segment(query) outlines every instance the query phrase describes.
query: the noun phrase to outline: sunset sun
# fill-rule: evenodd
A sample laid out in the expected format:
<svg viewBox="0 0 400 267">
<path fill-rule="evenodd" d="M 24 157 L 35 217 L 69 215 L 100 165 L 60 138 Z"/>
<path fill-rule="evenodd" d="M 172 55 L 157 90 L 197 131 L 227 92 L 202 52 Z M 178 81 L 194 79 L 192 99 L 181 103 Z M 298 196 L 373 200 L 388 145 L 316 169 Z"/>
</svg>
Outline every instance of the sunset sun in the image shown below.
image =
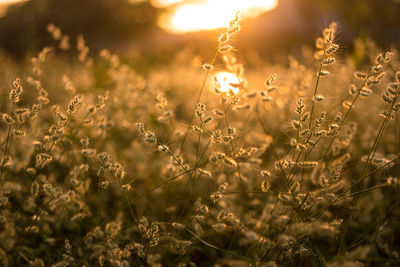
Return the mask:
<svg viewBox="0 0 400 267">
<path fill-rule="evenodd" d="M 277 6 L 278 2 L 277 0 L 257 0 L 253 1 L 231 0 L 215 0 L 197 1 L 186 3 L 179 3 L 183 1 L 160 0 L 156 3 L 169 7 L 168 11 L 162 15 L 159 21 L 159 25 L 166 30 L 173 33 L 184 33 L 205 30 L 210 30 L 225 27 L 239 10 L 243 18 L 249 18 L 256 17 L 268 11 L 273 9 Z"/>
</svg>

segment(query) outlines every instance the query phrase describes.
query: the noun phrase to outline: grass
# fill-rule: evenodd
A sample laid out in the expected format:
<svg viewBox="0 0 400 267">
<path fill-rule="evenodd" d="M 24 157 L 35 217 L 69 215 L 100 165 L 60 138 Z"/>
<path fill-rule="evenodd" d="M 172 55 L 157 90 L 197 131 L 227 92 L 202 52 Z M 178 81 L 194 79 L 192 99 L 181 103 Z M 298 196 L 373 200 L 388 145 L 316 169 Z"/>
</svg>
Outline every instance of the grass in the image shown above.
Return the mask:
<svg viewBox="0 0 400 267">
<path fill-rule="evenodd" d="M 216 42 L 216 51 L 201 69 L 192 65 L 194 55 L 186 50 L 167 66 L 144 70 L 122 63 L 116 55 L 104 50 L 92 57 L 82 35 L 77 37 L 78 48 L 75 52 L 67 42 L 69 38 L 53 25 L 48 28 L 55 40 L 27 64 L 3 63 L 9 74 L 2 76 L 0 140 L 1 165 L 0 198 L 0 261 L 3 266 L 209 266 L 374 266 L 400 264 L 399 223 L 399 126 L 398 116 L 400 84 L 399 59 L 396 51 L 378 51 L 371 43 L 358 41 L 354 51 L 347 51 L 339 56 L 335 22 L 324 29 L 314 48 L 304 49 L 305 65 L 293 57 L 280 64 L 245 68 L 246 62 L 239 62 L 230 39 L 241 28 L 238 15 Z M 222 84 L 212 78 L 221 71 L 227 71 L 236 75 L 240 82 Z"/>
</svg>

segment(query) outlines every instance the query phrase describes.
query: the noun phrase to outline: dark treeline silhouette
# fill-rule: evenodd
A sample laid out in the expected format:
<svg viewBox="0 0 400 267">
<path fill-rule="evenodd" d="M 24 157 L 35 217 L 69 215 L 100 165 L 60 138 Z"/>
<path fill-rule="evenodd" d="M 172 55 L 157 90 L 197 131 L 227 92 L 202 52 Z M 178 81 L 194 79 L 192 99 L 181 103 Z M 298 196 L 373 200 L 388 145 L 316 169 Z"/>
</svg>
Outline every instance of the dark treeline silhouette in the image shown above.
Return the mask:
<svg viewBox="0 0 400 267">
<path fill-rule="evenodd" d="M 159 15 L 162 11 L 153 7 L 148 1 L 139 1 L 135 4 L 128 0 L 31 0 L 24 3 L 12 6 L 4 17 L 0 18 L 0 47 L 6 52 L 17 58 L 22 58 L 28 54 L 36 53 L 45 45 L 49 44 L 50 36 L 46 31 L 46 27 L 50 22 L 61 28 L 73 40 L 77 34 L 83 34 L 92 52 L 105 47 L 116 50 L 122 55 L 133 45 L 146 54 L 179 49 L 190 40 L 196 40 L 193 45 L 201 47 L 198 43 L 205 35 L 209 37 L 216 34 L 205 33 L 198 36 L 192 35 L 175 37 L 161 31 L 157 26 L 156 22 Z M 264 49 L 268 48 L 269 53 L 271 49 L 297 47 L 299 43 L 304 42 L 308 43 L 313 42 L 316 33 L 333 21 L 339 22 L 341 43 L 350 47 L 356 37 L 369 37 L 376 41 L 380 46 L 385 48 L 391 45 L 400 43 L 400 3 L 396 0 L 334 0 L 280 0 L 278 8 L 258 18 L 245 23 L 241 36 L 245 37 L 240 40 L 245 46 L 248 41 L 256 48 Z"/>
<path fill-rule="evenodd" d="M 3 49 L 17 57 L 24 56 L 27 52 L 36 51 L 48 43 L 50 36 L 45 29 L 49 23 L 53 23 L 61 28 L 64 33 L 69 34 L 72 40 L 77 34 L 83 34 L 91 49 L 98 49 L 113 43 L 131 40 L 149 30 L 157 19 L 157 10 L 152 7 L 149 3 L 133 4 L 125 0 L 30 0 L 30 1 L 10 7 L 7 14 L 2 18 L 0 18 L 0 45 Z"/>
</svg>

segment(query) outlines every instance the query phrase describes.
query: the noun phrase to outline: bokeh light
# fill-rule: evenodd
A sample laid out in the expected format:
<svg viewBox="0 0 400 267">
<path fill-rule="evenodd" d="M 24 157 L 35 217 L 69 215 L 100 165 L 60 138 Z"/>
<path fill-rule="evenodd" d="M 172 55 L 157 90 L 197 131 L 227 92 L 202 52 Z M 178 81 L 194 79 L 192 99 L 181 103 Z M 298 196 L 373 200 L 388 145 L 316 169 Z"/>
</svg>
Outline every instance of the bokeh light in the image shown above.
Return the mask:
<svg viewBox="0 0 400 267">
<path fill-rule="evenodd" d="M 237 94 L 239 91 L 239 87 L 240 81 L 238 77 L 235 74 L 227 72 L 218 72 L 214 77 L 219 86 L 218 90 L 221 92 L 226 93 L 230 93 Z"/>
</svg>

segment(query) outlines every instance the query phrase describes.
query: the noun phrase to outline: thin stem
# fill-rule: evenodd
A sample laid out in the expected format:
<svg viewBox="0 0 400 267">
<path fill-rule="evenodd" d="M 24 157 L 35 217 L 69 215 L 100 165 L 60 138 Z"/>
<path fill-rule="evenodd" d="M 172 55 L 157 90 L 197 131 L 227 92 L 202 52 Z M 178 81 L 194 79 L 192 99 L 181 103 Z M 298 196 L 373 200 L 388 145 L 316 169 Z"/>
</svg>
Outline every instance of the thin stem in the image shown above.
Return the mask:
<svg viewBox="0 0 400 267">
<path fill-rule="evenodd" d="M 128 195 L 126 191 L 124 189 L 123 192 L 124 196 L 129 208 L 130 212 L 130 213 L 132 217 L 135 221 L 137 224 L 138 220 L 138 217 L 136 213 L 136 211 L 135 213 L 133 209 Z M 119 178 L 120 186 L 120 187 L 122 186 L 122 182 L 121 178 Z"/>
<path fill-rule="evenodd" d="M 199 132 L 198 135 L 198 139 L 196 147 L 196 155 L 195 164 L 197 165 L 199 153 L 199 149 L 201 141 L 201 134 L 203 133 Z M 203 121 L 201 117 L 199 117 L 200 121 L 200 127 L 199 127 L 202 131 L 202 127 Z"/>
<path fill-rule="evenodd" d="M 11 130 L 13 125 L 11 123 L 8 128 L 7 136 L 6 141 L 6 143 L 4 151 L 3 159 L 1 164 L 1 168 L 0 181 L 3 186 L 3 178 L 5 163 L 5 161 L 8 156 L 9 143 L 11 136 Z M 15 104 L 13 101 L 12 106 L 12 110 L 11 114 L 14 112 Z"/>
<path fill-rule="evenodd" d="M 363 181 L 370 176 L 375 173 L 376 173 L 381 170 L 400 159 L 400 157 L 398 157 L 390 161 L 364 176 L 362 176 L 354 181 L 347 189 L 342 192 L 340 196 L 337 197 L 328 204 L 320 209 L 315 213 L 311 216 L 318 215 L 317 218 L 321 215 L 323 211 L 332 206 L 335 202 L 335 201 L 341 197 L 342 197 L 349 191 L 357 184 Z"/>
<path fill-rule="evenodd" d="M 41 207 L 38 213 L 35 218 L 31 223 L 28 230 L 27 229 L 27 233 L 29 233 L 31 229 L 36 222 L 40 215 L 43 211 L 46 206 L 47 208 L 47 206 L 50 202 L 54 200 L 54 198 L 52 198 L 48 200 L 43 207 Z"/>
<path fill-rule="evenodd" d="M 343 118 L 341 122 L 339 122 L 339 127 L 343 126 L 345 122 L 353 108 L 355 103 L 359 97 L 361 93 L 362 88 L 365 86 L 372 73 L 371 71 L 370 71 L 360 87 L 358 88 L 357 93 L 350 106 Z M 323 158 L 326 159 L 329 152 L 337 135 L 334 135 L 331 139 L 330 143 L 329 143 L 328 147 L 325 152 Z"/>
<path fill-rule="evenodd" d="M 323 54 L 320 64 L 317 76 L 316 84 L 315 84 L 313 96 L 312 101 L 311 111 L 310 114 L 309 127 L 311 130 L 311 126 L 313 119 L 313 115 L 314 111 L 315 101 L 314 100 L 317 93 L 319 83 L 321 75 L 321 73 L 323 65 L 323 61 L 325 57 L 326 52 L 326 48 L 325 47 Z"/>
<path fill-rule="evenodd" d="M 279 166 L 280 170 L 286 181 L 285 188 L 286 186 L 288 190 L 290 187 L 290 180 L 283 168 L 279 163 Z M 256 112 L 255 112 L 257 116 L 265 134 L 268 135 L 267 132 L 266 128 L 258 111 L 258 109 L 256 106 Z M 273 152 L 275 158 L 278 163 L 280 161 L 280 159 L 272 142 L 271 143 L 270 145 Z M 295 202 L 296 200 L 296 199 L 292 192 L 290 192 L 292 197 Z"/>
<path fill-rule="evenodd" d="M 199 102 L 203 93 L 208 77 L 211 71 L 212 70 L 208 69 L 207 68 L 205 76 L 203 80 L 201 88 L 197 98 L 196 101 L 194 109 L 196 108 L 196 106 Z M 192 112 L 192 114 L 187 128 L 181 143 L 180 147 L 180 151 L 183 151 L 184 145 L 191 126 L 195 115 L 195 112 Z M 219 53 L 219 50 L 221 45 L 220 42 L 211 62 L 211 65 L 215 65 L 214 64 Z"/>
</svg>

